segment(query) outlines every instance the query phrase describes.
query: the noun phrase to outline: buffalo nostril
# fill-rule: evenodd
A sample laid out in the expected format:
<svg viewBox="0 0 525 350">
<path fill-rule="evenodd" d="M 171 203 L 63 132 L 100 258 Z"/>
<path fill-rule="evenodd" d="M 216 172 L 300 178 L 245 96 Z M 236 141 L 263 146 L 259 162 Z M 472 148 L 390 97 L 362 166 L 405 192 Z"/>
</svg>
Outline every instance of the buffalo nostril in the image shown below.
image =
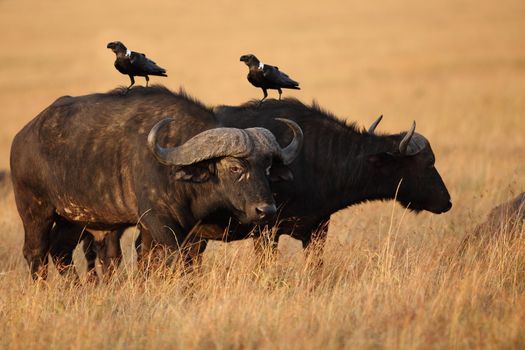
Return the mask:
<svg viewBox="0 0 525 350">
<path fill-rule="evenodd" d="M 276 212 L 276 206 L 274 205 L 260 205 L 255 208 L 256 213 L 259 218 L 262 219 L 273 216 Z"/>
</svg>

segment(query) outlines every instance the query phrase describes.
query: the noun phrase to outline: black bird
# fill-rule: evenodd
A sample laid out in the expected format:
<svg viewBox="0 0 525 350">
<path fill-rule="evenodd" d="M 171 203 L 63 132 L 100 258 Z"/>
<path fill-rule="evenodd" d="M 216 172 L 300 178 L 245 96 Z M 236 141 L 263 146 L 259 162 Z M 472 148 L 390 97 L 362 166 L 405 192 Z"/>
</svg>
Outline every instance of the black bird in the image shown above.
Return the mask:
<svg viewBox="0 0 525 350">
<path fill-rule="evenodd" d="M 119 41 L 107 43 L 107 48 L 111 49 L 116 55 L 116 60 L 114 64 L 117 70 L 121 73 L 130 77 L 131 85 L 127 88 L 130 89 L 135 83 L 134 76 L 143 76 L 146 80 L 146 87 L 148 86 L 149 80 L 149 75 L 160 76 L 167 77 L 166 70 L 160 67 L 153 61 L 147 58 L 144 54 L 132 51 L 126 48 L 124 44 Z"/>
<path fill-rule="evenodd" d="M 282 89 L 295 89 L 300 90 L 299 83 L 291 79 L 288 75 L 281 71 L 280 71 L 278 67 L 264 64 L 257 59 L 257 57 L 251 54 L 240 56 L 240 61 L 244 62 L 249 68 L 249 72 L 247 76 L 248 81 L 254 86 L 262 89 L 264 94 L 263 98 L 260 102 L 267 98 L 267 89 L 276 89 L 279 93 L 279 100 L 281 99 Z"/>
</svg>

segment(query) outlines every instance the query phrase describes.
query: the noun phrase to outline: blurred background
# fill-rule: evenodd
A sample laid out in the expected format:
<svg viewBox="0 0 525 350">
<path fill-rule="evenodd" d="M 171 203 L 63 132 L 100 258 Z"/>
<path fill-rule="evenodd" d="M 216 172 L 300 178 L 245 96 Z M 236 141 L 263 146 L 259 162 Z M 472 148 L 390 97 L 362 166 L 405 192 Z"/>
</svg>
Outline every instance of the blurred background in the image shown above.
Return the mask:
<svg viewBox="0 0 525 350">
<path fill-rule="evenodd" d="M 317 100 L 322 106 L 340 117 L 367 127 L 380 113 L 385 116 L 379 130 L 393 133 L 408 129 L 412 120 L 417 120 L 417 130 L 429 138 L 437 158 L 437 166 L 449 188 L 455 205 L 451 214 L 447 214 L 447 228 L 451 217 L 463 218 L 481 204 L 480 216 L 494 202 L 505 199 L 525 188 L 525 2 L 521 0 L 484 1 L 472 0 L 448 1 L 328 1 L 319 2 L 295 1 L 154 1 L 57 1 L 0 0 L 0 168 L 8 168 L 9 150 L 12 138 L 19 129 L 60 96 L 104 92 L 129 83 L 128 77 L 122 75 L 113 68 L 114 54 L 105 47 L 109 41 L 120 40 L 133 50 L 145 53 L 168 71 L 169 78 L 152 77 L 152 83 L 159 83 L 176 90 L 181 86 L 208 105 L 237 104 L 262 95 L 260 90 L 251 86 L 246 79 L 247 67 L 238 59 L 242 54 L 254 53 L 265 63 L 277 65 L 300 83 L 302 91 L 285 91 L 284 96 L 294 96 L 307 103 Z M 137 84 L 144 85 L 144 80 L 137 77 Z"/>
</svg>

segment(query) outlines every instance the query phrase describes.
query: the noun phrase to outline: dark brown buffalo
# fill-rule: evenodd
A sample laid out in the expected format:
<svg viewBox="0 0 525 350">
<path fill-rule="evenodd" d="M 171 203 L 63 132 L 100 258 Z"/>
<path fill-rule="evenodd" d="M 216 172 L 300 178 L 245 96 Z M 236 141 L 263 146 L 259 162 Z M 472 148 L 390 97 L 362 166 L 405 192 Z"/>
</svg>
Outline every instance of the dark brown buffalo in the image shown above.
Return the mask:
<svg viewBox="0 0 525 350">
<path fill-rule="evenodd" d="M 280 235 L 287 234 L 301 241 L 305 249 L 311 247 L 313 241 L 317 241 L 315 252 L 319 257 L 326 238 L 331 214 L 349 206 L 367 201 L 395 199 L 402 205 L 416 212 L 425 210 L 438 214 L 446 212 L 452 207 L 449 193 L 435 166 L 435 157 L 427 138 L 415 132 L 415 123 L 409 131 L 391 135 L 376 134 L 375 130 L 381 119 L 377 120 L 366 132 L 355 125 L 346 123 L 316 105 L 308 106 L 295 99 L 285 99 L 281 101 L 269 100 L 258 107 L 258 102 L 251 102 L 238 107 L 221 106 L 214 109 L 219 119 L 224 125 L 241 128 L 259 126 L 271 130 L 279 141 L 285 145 L 294 135 L 274 120 L 273 116 L 288 117 L 300 125 L 304 133 L 304 144 L 299 156 L 290 166 L 293 175 L 274 169 L 271 174 L 271 186 L 279 209 L 278 220 L 275 224 L 274 235 L 255 240 L 255 246 L 258 251 L 268 245 L 272 248 L 276 246 Z M 202 251 L 209 239 L 231 241 L 253 237 L 260 238 L 260 231 L 255 225 L 244 225 L 230 218 L 227 212 L 221 210 L 210 214 L 194 230 L 195 236 L 203 238 L 199 242 Z"/>
<path fill-rule="evenodd" d="M 395 199 L 402 205 L 415 212 L 428 211 L 438 214 L 446 212 L 452 207 L 449 193 L 435 166 L 435 157 L 427 138 L 415 132 L 415 122 L 409 131 L 391 135 L 375 134 L 380 118 L 367 131 L 361 130 L 354 124 L 348 124 L 316 105 L 308 106 L 295 99 L 270 100 L 261 105 L 254 101 L 237 107 L 221 106 L 214 109 L 218 117 L 224 125 L 239 127 L 259 126 L 271 130 L 280 142 L 287 142 L 292 136 L 287 130 L 273 121 L 272 116 L 288 116 L 300 125 L 304 133 L 304 144 L 299 156 L 291 165 L 293 179 L 288 178 L 288 174 L 272 173 L 272 191 L 279 209 L 278 220 L 271 240 L 256 240 L 256 248 L 260 248 L 262 243 L 275 247 L 281 234 L 287 234 L 302 241 L 303 247 L 308 248 L 314 240 L 318 242 L 315 246 L 321 250 L 325 241 L 331 214 L 349 206 L 367 201 Z M 228 241 L 242 239 L 251 236 L 258 236 L 260 231 L 249 225 L 238 224 L 222 211 L 218 211 L 204 219 L 198 230 L 204 238 Z"/>
<path fill-rule="evenodd" d="M 169 250 L 177 251 L 191 229 L 200 219 L 221 208 L 233 214 L 244 223 L 266 220 L 277 211 L 266 176 L 273 162 L 289 165 L 297 156 L 302 142 L 302 132 L 295 122 L 283 120 L 293 131 L 294 136 L 287 147 L 281 148 L 272 133 L 262 128 L 224 128 L 210 109 L 183 94 L 175 94 L 164 88 L 136 88 L 125 94 L 120 90 L 110 93 L 60 98 L 31 121 L 15 136 L 11 151 L 11 171 L 16 202 L 25 230 L 24 255 L 29 265 L 33 278 L 47 277 L 47 256 L 51 249 L 51 233 L 53 225 L 60 218 L 88 229 L 98 241 L 102 241 L 108 232 L 139 224 L 141 232 Z"/>
</svg>

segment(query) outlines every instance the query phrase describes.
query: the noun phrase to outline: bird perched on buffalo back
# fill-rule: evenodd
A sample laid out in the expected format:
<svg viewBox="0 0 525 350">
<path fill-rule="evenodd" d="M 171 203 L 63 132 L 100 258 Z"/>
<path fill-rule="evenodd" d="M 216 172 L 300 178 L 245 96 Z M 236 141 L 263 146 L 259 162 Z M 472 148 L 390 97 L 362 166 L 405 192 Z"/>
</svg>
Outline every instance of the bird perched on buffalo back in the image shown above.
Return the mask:
<svg viewBox="0 0 525 350">
<path fill-rule="evenodd" d="M 167 77 L 166 70 L 157 65 L 155 62 L 147 58 L 144 54 L 132 51 L 126 48 L 124 44 L 119 41 L 107 43 L 107 48 L 111 49 L 116 55 L 116 60 L 114 64 L 117 70 L 121 73 L 130 77 L 131 85 L 127 88 L 130 89 L 135 83 L 134 76 L 143 76 L 146 80 L 146 86 L 148 86 L 149 80 L 149 75 L 160 76 Z"/>
<path fill-rule="evenodd" d="M 276 89 L 279 93 L 279 99 L 281 99 L 282 89 L 295 89 L 300 90 L 299 83 L 291 79 L 288 75 L 281 71 L 280 71 L 278 67 L 265 64 L 258 60 L 257 57 L 251 54 L 240 56 L 240 61 L 244 62 L 249 68 L 249 72 L 247 78 L 250 83 L 254 86 L 263 89 L 264 96 L 261 102 L 268 96 L 267 89 Z"/>
</svg>

